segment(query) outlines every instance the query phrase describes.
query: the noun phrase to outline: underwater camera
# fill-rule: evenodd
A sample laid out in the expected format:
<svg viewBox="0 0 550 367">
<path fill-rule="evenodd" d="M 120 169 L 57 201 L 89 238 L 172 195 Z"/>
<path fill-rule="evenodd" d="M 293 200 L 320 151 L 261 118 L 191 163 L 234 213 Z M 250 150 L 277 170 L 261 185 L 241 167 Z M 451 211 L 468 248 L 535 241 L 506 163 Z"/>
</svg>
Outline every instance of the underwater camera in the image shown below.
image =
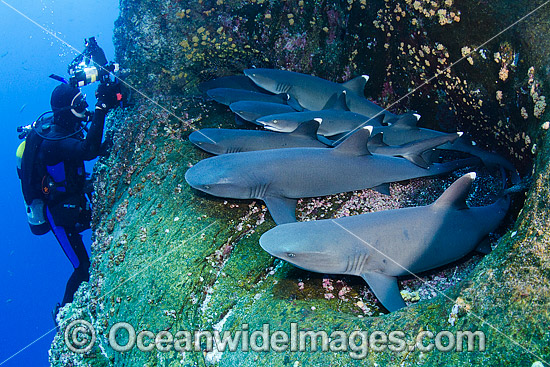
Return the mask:
<svg viewBox="0 0 550 367">
<path fill-rule="evenodd" d="M 70 76 L 68 83 L 74 87 L 81 87 L 98 81 L 102 83 L 110 82 L 110 74 L 119 71 L 119 64 L 112 62 L 108 62 L 104 52 L 97 43 L 95 37 L 91 37 L 85 40 L 85 48 L 83 52 L 74 59 L 71 62 L 68 67 L 68 72 Z"/>
</svg>

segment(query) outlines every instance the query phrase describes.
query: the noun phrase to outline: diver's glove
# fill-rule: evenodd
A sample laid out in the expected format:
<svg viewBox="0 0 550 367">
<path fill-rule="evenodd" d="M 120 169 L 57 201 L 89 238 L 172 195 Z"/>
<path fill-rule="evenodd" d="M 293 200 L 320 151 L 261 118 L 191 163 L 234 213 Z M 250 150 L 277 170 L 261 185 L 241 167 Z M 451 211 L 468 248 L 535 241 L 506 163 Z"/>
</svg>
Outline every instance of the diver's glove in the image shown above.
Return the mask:
<svg viewBox="0 0 550 367">
<path fill-rule="evenodd" d="M 122 99 L 120 84 L 117 82 L 109 82 L 105 83 L 101 83 L 98 87 L 96 91 L 96 97 L 97 99 L 96 108 L 107 112 L 118 105 Z"/>
<path fill-rule="evenodd" d="M 110 155 L 110 151 L 113 145 L 113 143 L 111 139 L 109 138 L 105 138 L 105 141 L 101 143 L 98 155 L 100 157 L 104 157 L 108 158 Z"/>
</svg>

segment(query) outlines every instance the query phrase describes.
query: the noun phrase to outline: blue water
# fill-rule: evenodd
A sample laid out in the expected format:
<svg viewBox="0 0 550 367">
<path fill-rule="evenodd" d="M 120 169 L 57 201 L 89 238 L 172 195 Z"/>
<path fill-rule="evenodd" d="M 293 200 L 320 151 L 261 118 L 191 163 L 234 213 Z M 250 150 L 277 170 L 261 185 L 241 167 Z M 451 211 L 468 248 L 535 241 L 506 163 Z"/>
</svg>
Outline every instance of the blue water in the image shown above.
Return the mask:
<svg viewBox="0 0 550 367">
<path fill-rule="evenodd" d="M 0 147 L 1 151 L 0 168 L 2 180 L 0 199 L 0 226 L 2 230 L 0 248 L 0 365 L 4 367 L 27 366 L 48 366 L 48 350 L 54 335 L 53 331 L 9 360 L 9 358 L 52 329 L 54 325 L 51 314 L 56 304 L 62 300 L 66 282 L 72 272 L 72 267 L 52 233 L 40 237 L 32 235 L 27 225 L 20 185 L 15 168 L 15 151 L 19 143 L 16 131 L 17 126 L 30 123 L 40 114 L 49 109 L 50 92 L 59 83 L 47 77 L 52 72 L 66 77 L 66 65 L 76 56 L 75 52 L 8 7 L 4 1 L 0 0 L 0 100 L 1 122 Z M 118 15 L 118 1 L 75 2 L 68 0 L 26 0 L 12 1 L 7 2 L 38 23 L 55 32 L 57 36 L 76 48 L 83 50 L 83 39 L 94 35 L 110 60 L 114 59 L 114 49 L 112 41 L 114 22 Z M 88 96 L 88 103 L 93 106 L 95 85 L 84 89 Z M 89 248 L 90 241 L 88 232 L 85 241 Z"/>
</svg>

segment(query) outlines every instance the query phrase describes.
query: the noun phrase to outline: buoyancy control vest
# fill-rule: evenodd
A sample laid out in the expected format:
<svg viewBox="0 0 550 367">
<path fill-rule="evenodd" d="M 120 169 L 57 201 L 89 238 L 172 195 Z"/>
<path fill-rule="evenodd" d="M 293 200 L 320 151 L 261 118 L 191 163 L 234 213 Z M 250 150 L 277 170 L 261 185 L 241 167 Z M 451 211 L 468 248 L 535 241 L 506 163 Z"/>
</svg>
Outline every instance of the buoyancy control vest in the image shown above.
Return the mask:
<svg viewBox="0 0 550 367">
<path fill-rule="evenodd" d="M 49 210 L 56 219 L 56 225 L 72 227 L 78 226 L 83 229 L 89 228 L 90 206 L 84 195 L 84 189 L 86 182 L 86 174 L 83 162 L 58 162 L 54 164 L 48 165 L 44 157 L 43 147 L 45 139 L 58 140 L 75 136 L 74 132 L 61 138 L 56 137 L 56 128 L 52 115 L 39 118 L 28 131 L 24 140 L 20 145 L 17 151 L 17 158 L 18 164 L 17 169 L 21 184 L 26 208 L 28 223 L 33 234 L 42 235 L 48 232 L 51 228 L 46 210 Z M 52 134 L 54 138 L 47 138 Z"/>
</svg>

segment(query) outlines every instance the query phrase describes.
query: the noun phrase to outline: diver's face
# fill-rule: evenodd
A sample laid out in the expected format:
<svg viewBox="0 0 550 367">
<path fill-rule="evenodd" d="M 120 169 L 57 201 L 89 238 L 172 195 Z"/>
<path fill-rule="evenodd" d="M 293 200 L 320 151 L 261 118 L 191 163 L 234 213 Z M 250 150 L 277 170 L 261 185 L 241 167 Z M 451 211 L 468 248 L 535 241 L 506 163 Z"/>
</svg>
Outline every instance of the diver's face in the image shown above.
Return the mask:
<svg viewBox="0 0 550 367">
<path fill-rule="evenodd" d="M 72 99 L 71 104 L 71 111 L 74 116 L 82 120 L 86 119 L 86 109 L 88 105 L 86 101 L 86 95 L 81 92 L 80 92 Z"/>
</svg>

